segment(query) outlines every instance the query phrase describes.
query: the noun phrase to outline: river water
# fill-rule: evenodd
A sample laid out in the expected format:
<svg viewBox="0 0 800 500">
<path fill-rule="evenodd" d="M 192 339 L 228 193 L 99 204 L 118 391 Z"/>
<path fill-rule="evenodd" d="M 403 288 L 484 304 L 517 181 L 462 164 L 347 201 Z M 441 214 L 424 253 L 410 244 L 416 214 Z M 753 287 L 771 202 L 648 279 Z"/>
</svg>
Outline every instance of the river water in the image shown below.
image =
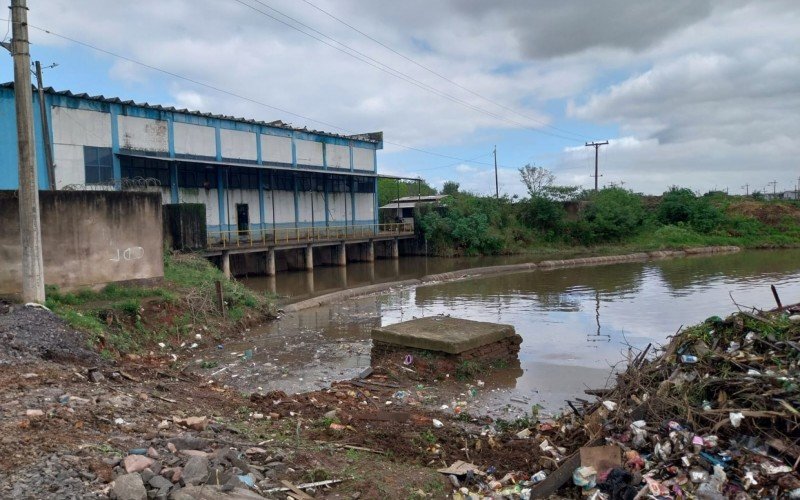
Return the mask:
<svg viewBox="0 0 800 500">
<path fill-rule="evenodd" d="M 629 345 L 640 350 L 649 343 L 662 344 L 682 326 L 690 326 L 712 315 L 725 316 L 735 309 L 731 296 L 740 304 L 765 308 L 775 306 L 769 286 L 775 284 L 785 304 L 800 301 L 800 250 L 748 251 L 733 254 L 527 272 L 406 288 L 297 312 L 247 333 L 244 340 L 229 343 L 204 355 L 226 369 L 214 376 L 221 381 L 248 391 L 278 389 L 295 392 L 325 387 L 333 380 L 350 378 L 369 365 L 370 329 L 426 315 L 446 314 L 468 319 L 512 324 L 523 338 L 519 366 L 490 373 L 478 398 L 470 401 L 473 411 L 491 413 L 525 410 L 538 403 L 551 411 L 563 406 L 565 400 L 583 396 L 583 389 L 604 387 L 614 365 L 624 358 Z M 351 265 L 346 268 L 318 268 L 313 272 L 283 273 L 274 278 L 256 278 L 244 280 L 252 288 L 271 290 L 295 300 L 341 288 L 414 277 L 469 267 L 525 262 L 525 256 L 506 258 L 450 259 L 413 258 Z"/>
</svg>

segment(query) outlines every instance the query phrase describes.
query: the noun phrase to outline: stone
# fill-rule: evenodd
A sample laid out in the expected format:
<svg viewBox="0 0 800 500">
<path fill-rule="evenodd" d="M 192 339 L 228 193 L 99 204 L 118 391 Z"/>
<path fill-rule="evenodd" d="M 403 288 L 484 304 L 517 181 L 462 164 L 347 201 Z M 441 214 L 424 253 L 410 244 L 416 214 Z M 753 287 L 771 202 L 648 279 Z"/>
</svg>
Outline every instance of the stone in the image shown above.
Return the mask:
<svg viewBox="0 0 800 500">
<path fill-rule="evenodd" d="M 119 476 L 115 479 L 111 489 L 111 496 L 119 500 L 147 500 L 147 493 L 144 484 L 140 475 L 134 473 Z"/>
<path fill-rule="evenodd" d="M 208 475 L 208 469 L 209 463 L 207 458 L 194 456 L 190 457 L 183 469 L 182 475 L 182 479 L 186 485 L 198 485 L 205 481 Z"/>
<path fill-rule="evenodd" d="M 124 458 L 123 462 L 123 466 L 128 474 L 132 473 L 139 472 L 147 468 L 153 464 L 154 460 L 148 457 L 140 455 L 129 455 Z"/>
<path fill-rule="evenodd" d="M 182 435 L 168 440 L 168 449 L 171 444 L 176 450 L 169 449 L 173 453 L 178 450 L 204 450 L 208 445 L 208 441 L 205 439 L 195 437 L 188 435 Z"/>
<path fill-rule="evenodd" d="M 411 348 L 442 352 L 450 354 L 457 354 L 502 340 L 515 335 L 514 327 L 510 325 L 475 321 L 443 316 L 433 316 L 421 318 L 373 329 L 371 334 L 373 342 L 378 342 Z"/>
<path fill-rule="evenodd" d="M 26 417 L 27 417 L 31 419 L 38 419 L 43 417 L 44 416 L 44 412 L 42 410 L 38 409 L 28 409 L 26 412 Z"/>
<path fill-rule="evenodd" d="M 184 450 L 180 452 L 180 453 L 185 456 L 207 458 L 209 455 L 209 453 L 203 451 L 197 450 Z"/>
<path fill-rule="evenodd" d="M 172 481 L 162 476 L 158 475 L 153 477 L 147 482 L 152 488 L 161 490 L 164 489 L 168 489 L 172 487 Z"/>
<path fill-rule="evenodd" d="M 174 483 L 180 481 L 182 474 L 182 467 L 171 467 L 167 468 L 163 468 L 160 473 L 164 477 Z"/>
<path fill-rule="evenodd" d="M 89 378 L 92 382 L 97 383 L 98 383 L 104 380 L 105 378 L 101 372 L 96 370 L 93 370 L 89 372 Z"/>
<path fill-rule="evenodd" d="M 147 450 L 146 455 L 151 458 L 156 459 L 160 456 L 156 449 L 150 446 Z"/>
<path fill-rule="evenodd" d="M 208 426 L 208 419 L 205 415 L 200 417 L 188 417 L 184 419 L 178 418 L 173 417 L 173 420 L 176 424 L 184 426 L 194 430 L 201 431 L 205 430 Z"/>
<path fill-rule="evenodd" d="M 264 497 L 244 488 L 235 488 L 230 491 L 223 491 L 223 486 L 188 486 L 170 495 L 172 500 L 263 500 Z"/>
</svg>

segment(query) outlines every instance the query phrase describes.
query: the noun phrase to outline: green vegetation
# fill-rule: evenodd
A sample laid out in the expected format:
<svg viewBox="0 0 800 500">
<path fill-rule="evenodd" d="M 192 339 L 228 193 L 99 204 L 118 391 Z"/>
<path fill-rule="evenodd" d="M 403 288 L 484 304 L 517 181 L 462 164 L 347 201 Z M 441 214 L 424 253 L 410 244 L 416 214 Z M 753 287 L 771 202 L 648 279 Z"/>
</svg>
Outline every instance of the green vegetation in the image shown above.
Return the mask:
<svg viewBox="0 0 800 500">
<path fill-rule="evenodd" d="M 399 197 L 414 196 L 420 195 L 424 196 L 437 194 L 437 190 L 429 185 L 424 180 L 416 181 L 391 179 L 387 178 L 378 178 L 378 186 L 379 206 L 382 206 Z"/>
<path fill-rule="evenodd" d="M 685 188 L 673 187 L 660 197 L 646 196 L 616 186 L 596 191 L 579 191 L 573 186 L 552 186 L 553 177 L 543 168 L 526 166 L 519 170 L 530 196 L 524 199 L 486 196 L 454 191 L 445 208 L 419 208 L 416 213 L 418 231 L 426 239 L 430 253 L 444 256 L 530 253 L 544 256 L 660 250 L 712 245 L 735 245 L 747 248 L 765 248 L 794 247 L 800 245 L 800 203 L 788 201 L 767 201 L 715 192 L 700 196 Z"/>
<path fill-rule="evenodd" d="M 189 335 L 199 328 L 212 337 L 247 316 L 262 317 L 271 312 L 272 302 L 271 297 L 259 294 L 236 281 L 226 279 L 221 271 L 204 258 L 192 255 L 168 255 L 164 259 L 164 281 L 161 287 L 124 286 L 111 284 L 99 290 L 83 289 L 73 292 L 63 292 L 52 286 L 48 286 L 46 305 L 72 327 L 87 333 L 90 345 L 100 351 L 102 356 L 110 358 L 120 354 L 134 353 L 156 348 L 158 343 L 179 344 L 190 339 Z M 215 305 L 216 281 L 222 282 L 228 317 L 224 319 Z"/>
</svg>

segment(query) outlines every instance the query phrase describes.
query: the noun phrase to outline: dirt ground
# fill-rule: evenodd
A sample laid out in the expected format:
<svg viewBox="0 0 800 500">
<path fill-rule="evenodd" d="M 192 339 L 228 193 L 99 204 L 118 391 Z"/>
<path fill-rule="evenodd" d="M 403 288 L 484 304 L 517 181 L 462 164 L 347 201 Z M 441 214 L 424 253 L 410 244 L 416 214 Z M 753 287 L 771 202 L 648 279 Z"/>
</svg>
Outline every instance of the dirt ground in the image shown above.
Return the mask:
<svg viewBox="0 0 800 500">
<path fill-rule="evenodd" d="M 241 498 L 230 495 L 242 489 L 245 470 L 254 480 L 248 491 L 269 498 L 286 498 L 286 492 L 269 492 L 289 480 L 293 485 L 318 481 L 343 480 L 337 484 L 304 491 L 315 498 L 448 498 L 452 488 L 447 478 L 435 471 L 457 460 L 471 461 L 481 468 L 495 467 L 499 475 L 514 471 L 523 476 L 538 468 L 539 454 L 534 442 L 515 438 L 512 430 L 506 433 L 487 432 L 486 421 L 425 408 L 419 382 L 378 371 L 367 378 L 333 384 L 332 388 L 291 396 L 281 393 L 243 394 L 173 367 L 169 358 L 156 356 L 107 361 L 86 348 L 86 339 L 46 310 L 17 306 L 0 310 L 0 498 L 121 498 L 114 480 L 125 474 L 133 455 L 157 457 L 152 465 L 139 473 L 153 498 L 179 498 L 178 491 L 191 492 L 191 485 L 180 478 L 158 491 L 150 486 L 153 475 L 172 479 L 170 470 L 182 467 L 185 474 L 194 455 L 208 459 L 208 474 L 200 481 L 209 486 L 214 473 L 238 489 L 215 492 L 215 498 Z M 203 424 L 188 424 L 187 417 L 202 417 Z"/>
</svg>

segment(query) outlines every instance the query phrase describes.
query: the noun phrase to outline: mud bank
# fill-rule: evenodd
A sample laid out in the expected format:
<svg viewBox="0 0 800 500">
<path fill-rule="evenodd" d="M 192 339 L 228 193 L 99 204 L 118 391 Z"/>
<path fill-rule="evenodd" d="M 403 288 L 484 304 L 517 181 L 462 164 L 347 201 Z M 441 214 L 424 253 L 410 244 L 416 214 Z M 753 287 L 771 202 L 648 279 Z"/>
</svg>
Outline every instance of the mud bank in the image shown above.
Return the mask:
<svg viewBox="0 0 800 500">
<path fill-rule="evenodd" d="M 691 248 L 683 250 L 671 250 L 631 253 L 622 255 L 602 256 L 557 260 L 549 260 L 518 264 L 474 268 L 429 275 L 419 278 L 371 285 L 333 292 L 286 305 L 283 311 L 290 312 L 299 311 L 352 298 L 383 292 L 394 288 L 419 286 L 486 276 L 491 276 L 537 270 L 548 270 L 572 267 L 594 266 L 633 262 L 637 262 L 702 255 L 739 252 L 742 248 L 735 246 L 712 246 Z"/>
</svg>

